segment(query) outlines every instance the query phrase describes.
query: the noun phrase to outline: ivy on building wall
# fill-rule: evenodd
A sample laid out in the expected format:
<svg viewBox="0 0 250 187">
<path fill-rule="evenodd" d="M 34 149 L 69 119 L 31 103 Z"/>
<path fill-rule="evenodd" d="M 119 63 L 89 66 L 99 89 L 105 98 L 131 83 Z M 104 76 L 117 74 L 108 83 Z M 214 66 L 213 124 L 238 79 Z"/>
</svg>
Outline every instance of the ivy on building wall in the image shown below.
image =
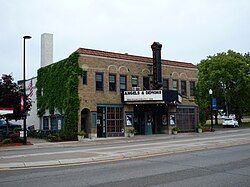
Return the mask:
<svg viewBox="0 0 250 187">
<path fill-rule="evenodd" d="M 39 69 L 38 72 L 36 87 L 37 87 L 37 100 L 38 114 L 41 118 L 45 113 L 47 109 L 50 115 L 54 115 L 55 111 L 58 111 L 59 113 L 64 115 L 65 121 L 62 131 L 62 134 L 65 140 L 71 140 L 75 139 L 77 135 L 78 125 L 78 113 L 80 101 L 79 102 L 78 90 L 79 76 L 81 75 L 82 71 L 78 64 L 78 59 L 79 55 L 76 51 L 67 58 L 63 60 L 45 67 Z"/>
</svg>

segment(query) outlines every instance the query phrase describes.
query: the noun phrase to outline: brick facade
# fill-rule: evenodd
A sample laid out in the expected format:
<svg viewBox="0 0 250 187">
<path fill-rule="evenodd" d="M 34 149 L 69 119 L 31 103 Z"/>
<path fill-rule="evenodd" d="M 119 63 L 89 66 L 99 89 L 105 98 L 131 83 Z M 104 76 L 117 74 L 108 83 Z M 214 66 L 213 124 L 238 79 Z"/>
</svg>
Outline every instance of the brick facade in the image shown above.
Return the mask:
<svg viewBox="0 0 250 187">
<path fill-rule="evenodd" d="M 134 111 L 134 105 L 126 105 L 121 101 L 120 84 L 120 75 L 125 75 L 127 78 L 127 90 L 132 90 L 132 84 L 131 80 L 132 76 L 138 76 L 139 86 L 143 90 L 143 77 L 152 77 L 152 58 L 136 56 L 132 55 L 108 52 L 81 48 L 77 50 L 80 54 L 78 63 L 83 70 L 87 72 L 87 84 L 83 84 L 82 77 L 80 77 L 78 91 L 80 99 L 80 106 L 79 117 L 78 130 L 82 130 L 82 115 L 81 111 L 85 109 L 90 112 L 89 115 L 96 113 L 98 105 L 120 105 L 124 107 L 124 113 Z M 181 81 L 185 81 L 184 85 L 186 85 L 186 95 L 182 95 L 182 105 L 195 106 L 194 101 L 194 97 L 190 95 L 190 81 L 197 82 L 198 70 L 195 65 L 188 63 L 164 60 L 162 60 L 162 75 L 163 79 L 168 79 L 169 90 L 173 90 L 173 80 L 178 80 L 178 92 L 181 93 Z M 96 137 L 97 129 L 93 124 L 93 117 L 89 116 L 89 119 L 84 121 L 88 123 L 89 135 Z M 103 73 L 103 91 L 96 91 L 96 73 Z M 109 74 L 112 74 L 116 75 L 116 91 L 109 91 Z"/>
</svg>

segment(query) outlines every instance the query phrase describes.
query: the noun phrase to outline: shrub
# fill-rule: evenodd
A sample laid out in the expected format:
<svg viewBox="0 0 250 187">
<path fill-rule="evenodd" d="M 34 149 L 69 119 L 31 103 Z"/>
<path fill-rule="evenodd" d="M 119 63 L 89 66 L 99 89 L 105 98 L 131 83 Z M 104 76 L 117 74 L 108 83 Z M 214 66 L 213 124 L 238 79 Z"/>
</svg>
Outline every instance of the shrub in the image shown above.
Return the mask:
<svg viewBox="0 0 250 187">
<path fill-rule="evenodd" d="M 15 133 L 22 131 L 22 128 L 20 127 L 15 127 L 13 131 Z"/>
<path fill-rule="evenodd" d="M 27 136 L 30 137 L 34 138 L 38 138 L 38 132 L 35 130 L 30 130 L 32 131 L 27 131 Z"/>
<path fill-rule="evenodd" d="M 179 132 L 180 130 L 180 128 L 176 127 L 175 127 L 171 130 Z"/>
<path fill-rule="evenodd" d="M 135 134 L 135 132 L 136 132 L 134 128 L 132 127 L 133 128 L 129 128 L 125 131 L 130 134 Z"/>
<path fill-rule="evenodd" d="M 5 144 L 10 144 L 11 143 L 11 139 L 7 138 L 8 139 L 4 139 L 2 143 Z"/>
<path fill-rule="evenodd" d="M 66 140 L 67 139 L 62 129 L 61 131 L 59 131 L 58 135 L 59 133 L 59 138 L 62 140 Z"/>
<path fill-rule="evenodd" d="M 59 141 L 59 136 L 55 135 L 51 135 L 51 134 L 47 136 L 47 140 L 50 142 L 55 142 Z"/>
<path fill-rule="evenodd" d="M 204 128 L 202 124 L 199 123 L 197 127 L 199 129 L 203 129 Z"/>
<path fill-rule="evenodd" d="M 83 136 L 86 137 L 87 135 L 85 131 L 81 131 L 77 133 L 79 136 Z"/>
<path fill-rule="evenodd" d="M 11 142 L 16 143 L 20 143 L 21 141 L 19 133 L 12 133 L 14 134 L 10 134 L 10 138 Z"/>
</svg>

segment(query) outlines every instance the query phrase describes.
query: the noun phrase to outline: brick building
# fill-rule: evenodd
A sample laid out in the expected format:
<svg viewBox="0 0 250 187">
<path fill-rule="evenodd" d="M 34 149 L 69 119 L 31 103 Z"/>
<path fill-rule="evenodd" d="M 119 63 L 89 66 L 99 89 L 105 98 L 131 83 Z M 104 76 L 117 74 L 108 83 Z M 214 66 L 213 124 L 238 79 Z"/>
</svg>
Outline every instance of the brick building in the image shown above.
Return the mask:
<svg viewBox="0 0 250 187">
<path fill-rule="evenodd" d="M 125 136 L 127 128 L 135 127 L 137 134 L 146 135 L 164 133 L 170 133 L 172 126 L 176 125 L 183 131 L 194 131 L 198 120 L 197 107 L 194 102 L 194 90 L 198 75 L 198 70 L 196 66 L 190 63 L 167 60 L 160 60 L 160 70 L 157 75 L 162 81 L 160 85 L 156 86 L 155 82 L 157 78 L 155 70 L 156 67 L 153 62 L 154 58 L 145 57 L 133 55 L 96 50 L 83 48 L 79 48 L 77 51 L 80 55 L 78 63 L 83 72 L 78 85 L 78 92 L 80 99 L 80 109 L 78 115 L 78 131 L 83 130 L 87 132 L 89 137 L 102 137 Z"/>
</svg>

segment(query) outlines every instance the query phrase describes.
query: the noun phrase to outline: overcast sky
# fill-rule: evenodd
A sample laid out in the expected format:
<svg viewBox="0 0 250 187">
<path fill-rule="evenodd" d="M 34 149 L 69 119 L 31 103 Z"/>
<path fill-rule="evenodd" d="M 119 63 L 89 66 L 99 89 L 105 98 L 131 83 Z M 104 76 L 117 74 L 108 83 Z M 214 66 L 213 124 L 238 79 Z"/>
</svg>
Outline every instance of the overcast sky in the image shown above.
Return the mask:
<svg viewBox="0 0 250 187">
<path fill-rule="evenodd" d="M 26 41 L 26 79 L 36 75 L 37 70 L 40 66 L 40 42 L 42 33 L 52 33 L 54 36 L 54 61 L 58 61 L 67 57 L 80 47 L 132 54 L 150 57 L 152 56 L 150 45 L 155 41 L 159 42 L 163 45 L 162 50 L 162 58 L 166 59 L 190 62 L 196 64 L 208 56 L 231 49 L 241 53 L 250 52 L 250 0 L 0 0 L 0 74 L 7 74 L 12 73 L 16 81 L 23 78 L 23 35 L 31 35 L 32 39 Z"/>
</svg>

